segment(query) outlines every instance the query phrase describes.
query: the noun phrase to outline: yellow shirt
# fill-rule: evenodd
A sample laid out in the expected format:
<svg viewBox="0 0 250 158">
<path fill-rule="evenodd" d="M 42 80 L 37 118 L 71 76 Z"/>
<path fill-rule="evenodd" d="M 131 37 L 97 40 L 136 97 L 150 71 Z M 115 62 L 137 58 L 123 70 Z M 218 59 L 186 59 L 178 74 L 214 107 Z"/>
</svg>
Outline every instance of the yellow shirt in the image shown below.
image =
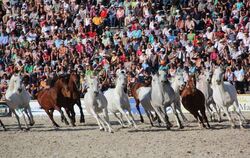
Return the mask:
<svg viewBox="0 0 250 158">
<path fill-rule="evenodd" d="M 103 21 L 101 17 L 94 17 L 92 20 L 95 25 L 100 25 Z"/>
</svg>

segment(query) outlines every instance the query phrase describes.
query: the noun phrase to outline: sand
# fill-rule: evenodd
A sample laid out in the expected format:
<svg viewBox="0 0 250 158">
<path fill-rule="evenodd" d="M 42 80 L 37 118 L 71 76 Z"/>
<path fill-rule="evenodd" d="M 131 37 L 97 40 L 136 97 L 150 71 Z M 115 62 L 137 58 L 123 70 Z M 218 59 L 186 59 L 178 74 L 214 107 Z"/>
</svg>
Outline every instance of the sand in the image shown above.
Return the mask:
<svg viewBox="0 0 250 158">
<path fill-rule="evenodd" d="M 115 133 L 112 134 L 100 131 L 94 119 L 89 115 L 86 119 L 86 124 L 77 123 L 76 127 L 67 126 L 60 122 L 57 116 L 56 120 L 61 126 L 60 130 L 55 130 L 47 116 L 35 116 L 36 124 L 32 127 L 30 131 L 19 131 L 17 127 L 17 123 L 15 118 L 0 118 L 9 130 L 5 132 L 0 128 L 0 157 L 5 158 L 9 158 L 20 157 L 24 158 L 35 157 L 51 157 L 55 158 L 60 157 L 69 157 L 73 158 L 77 157 L 116 158 L 151 158 L 155 157 L 159 158 L 164 157 L 200 157 L 204 158 L 219 157 L 225 157 L 250 158 L 250 125 L 245 129 L 231 129 L 229 122 L 225 121 L 221 123 L 211 123 L 212 129 L 201 129 L 190 115 L 186 114 L 189 120 L 189 124 L 186 124 L 184 129 L 179 130 L 176 126 L 169 131 L 162 127 L 151 127 L 145 115 L 146 123 L 142 124 L 138 122 L 138 128 L 136 131 L 133 127 L 125 128 L 121 128 L 115 121 L 113 117 L 111 117 L 112 122 Z M 250 119 L 250 113 L 244 113 L 248 120 Z M 175 124 L 172 115 L 170 120 Z"/>
</svg>

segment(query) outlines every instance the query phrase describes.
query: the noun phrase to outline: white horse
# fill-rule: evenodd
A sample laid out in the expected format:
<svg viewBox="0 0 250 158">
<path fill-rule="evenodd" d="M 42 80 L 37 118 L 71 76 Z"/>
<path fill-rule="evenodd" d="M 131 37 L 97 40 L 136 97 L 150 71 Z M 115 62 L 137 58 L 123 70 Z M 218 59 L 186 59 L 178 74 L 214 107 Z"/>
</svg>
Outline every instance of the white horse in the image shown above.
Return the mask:
<svg viewBox="0 0 250 158">
<path fill-rule="evenodd" d="M 210 106 L 211 105 L 213 106 L 214 110 L 215 110 L 218 117 L 218 121 L 221 122 L 221 117 L 218 110 L 219 110 L 216 105 L 213 98 L 213 91 L 210 84 L 211 83 L 212 73 L 212 72 L 207 69 L 203 71 L 198 77 L 196 85 L 197 89 L 198 89 L 204 94 L 205 98 L 205 106 L 207 111 L 210 116 L 211 121 L 214 120 L 215 120 L 215 116 L 213 115 L 213 111 Z"/>
<path fill-rule="evenodd" d="M 118 120 L 120 124 L 124 127 L 125 127 L 122 116 L 126 116 L 125 117 L 128 122 L 130 126 L 131 125 L 133 124 L 136 129 L 136 124 L 132 115 L 129 101 L 128 94 L 125 93 L 124 88 L 126 88 L 127 84 L 127 79 L 123 71 L 122 73 L 117 74 L 116 84 L 115 88 L 109 88 L 104 94 L 107 99 L 108 103 L 108 109 Z M 127 110 L 129 114 L 129 117 L 128 117 L 124 111 L 125 110 Z M 117 112 L 121 113 L 121 118 L 118 117 Z M 131 120 L 131 122 L 129 119 L 130 116 Z"/>
<path fill-rule="evenodd" d="M 95 77 L 92 78 L 88 77 L 87 80 L 88 89 L 87 92 L 84 97 L 84 105 L 86 106 L 86 110 L 95 118 L 101 130 L 107 131 L 107 129 L 104 124 L 108 127 L 108 132 L 112 133 L 113 131 L 110 125 L 109 120 L 107 105 L 107 101 L 105 97 L 99 90 L 99 83 L 97 78 Z M 104 118 L 102 118 L 98 115 L 101 113 L 103 113 Z"/>
<path fill-rule="evenodd" d="M 238 99 L 237 98 L 237 94 L 236 90 L 234 86 L 228 82 L 223 82 L 223 76 L 224 72 L 221 67 L 216 67 L 213 74 L 212 81 L 213 97 L 216 104 L 222 109 L 223 109 L 227 116 L 230 122 L 232 127 L 235 128 L 235 124 L 229 112 L 228 108 L 232 105 L 233 105 L 236 110 L 240 124 L 240 127 L 243 127 L 243 121 L 246 122 L 246 120 L 242 113 L 239 107 Z"/>
<path fill-rule="evenodd" d="M 26 90 L 23 84 L 22 83 L 21 76 L 18 74 L 13 74 L 10 80 L 7 91 L 5 96 L 6 98 L 6 102 L 10 109 L 15 115 L 18 122 L 19 128 L 22 129 L 19 118 L 17 112 L 20 111 L 24 119 L 26 127 L 26 129 L 29 129 L 24 113 L 26 114 L 29 120 L 30 124 L 30 126 L 33 126 L 35 122 L 34 123 L 33 117 L 29 103 L 31 99 L 31 97 L 29 93 Z"/>
<path fill-rule="evenodd" d="M 184 78 L 182 74 L 176 73 L 176 75 L 172 78 L 171 83 L 171 85 L 175 93 L 175 100 L 176 108 L 179 112 L 182 117 L 183 121 L 187 122 L 188 121 L 186 117 L 184 115 L 181 109 L 181 103 L 180 94 L 180 90 L 182 90 L 183 89 L 185 85 Z"/>
<path fill-rule="evenodd" d="M 174 91 L 170 83 L 167 79 L 166 74 L 166 72 L 162 71 L 160 71 L 153 75 L 152 80 L 151 100 L 151 103 L 157 114 L 161 120 L 162 122 L 166 123 L 167 130 L 168 129 L 172 126 L 168 119 L 167 110 L 166 108 L 171 106 L 176 119 L 177 124 L 179 128 L 183 128 L 183 127 L 179 118 L 178 114 L 176 110 L 176 103 L 175 105 L 176 96 Z M 164 118 L 165 116 L 165 120 Z"/>
</svg>

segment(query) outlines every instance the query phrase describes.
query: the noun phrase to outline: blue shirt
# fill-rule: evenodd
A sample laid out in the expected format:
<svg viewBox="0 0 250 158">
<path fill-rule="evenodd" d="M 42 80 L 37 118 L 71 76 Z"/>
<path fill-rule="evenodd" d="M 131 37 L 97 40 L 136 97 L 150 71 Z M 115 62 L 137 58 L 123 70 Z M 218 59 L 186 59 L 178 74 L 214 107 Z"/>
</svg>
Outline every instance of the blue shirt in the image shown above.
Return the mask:
<svg viewBox="0 0 250 158">
<path fill-rule="evenodd" d="M 8 43 L 9 39 L 9 38 L 10 37 L 1 35 L 0 38 L 0 44 L 2 45 L 6 45 Z"/>
<path fill-rule="evenodd" d="M 58 48 L 62 45 L 63 41 L 59 39 L 58 39 L 56 40 L 55 41 L 55 46 Z"/>
</svg>

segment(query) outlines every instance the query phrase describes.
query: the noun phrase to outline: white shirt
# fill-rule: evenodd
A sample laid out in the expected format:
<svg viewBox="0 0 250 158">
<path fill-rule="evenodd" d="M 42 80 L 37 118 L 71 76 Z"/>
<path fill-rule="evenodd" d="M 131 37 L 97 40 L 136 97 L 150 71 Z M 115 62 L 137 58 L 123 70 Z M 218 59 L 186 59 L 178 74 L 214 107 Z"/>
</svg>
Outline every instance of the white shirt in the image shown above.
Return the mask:
<svg viewBox="0 0 250 158">
<path fill-rule="evenodd" d="M 244 79 L 244 70 L 242 69 L 240 70 L 235 70 L 234 72 L 235 78 L 236 76 L 237 81 L 243 81 Z"/>
</svg>

